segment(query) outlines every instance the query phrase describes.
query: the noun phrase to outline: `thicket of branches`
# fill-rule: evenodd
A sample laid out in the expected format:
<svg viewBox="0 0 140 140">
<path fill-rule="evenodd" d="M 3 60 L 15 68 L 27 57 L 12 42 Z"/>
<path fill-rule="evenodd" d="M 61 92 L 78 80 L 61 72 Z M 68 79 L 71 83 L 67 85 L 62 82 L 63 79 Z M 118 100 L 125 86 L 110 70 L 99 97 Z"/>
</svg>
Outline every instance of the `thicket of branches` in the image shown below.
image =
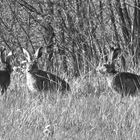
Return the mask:
<svg viewBox="0 0 140 140">
<path fill-rule="evenodd" d="M 140 61 L 140 0 L 95 0 L 0 0 L 0 45 L 10 49 L 11 50 L 15 50 L 22 47 L 26 48 L 33 53 L 38 47 L 42 46 L 47 49 L 43 60 L 46 70 L 57 72 L 59 71 L 59 73 L 64 72 L 69 75 L 74 76 L 78 76 L 82 73 L 86 73 L 91 70 L 98 65 L 100 61 L 106 61 L 110 46 L 111 47 L 115 47 L 121 49 L 121 58 L 123 67 L 128 60 L 134 66 L 138 66 Z M 129 57 L 131 59 L 125 59 Z"/>
</svg>

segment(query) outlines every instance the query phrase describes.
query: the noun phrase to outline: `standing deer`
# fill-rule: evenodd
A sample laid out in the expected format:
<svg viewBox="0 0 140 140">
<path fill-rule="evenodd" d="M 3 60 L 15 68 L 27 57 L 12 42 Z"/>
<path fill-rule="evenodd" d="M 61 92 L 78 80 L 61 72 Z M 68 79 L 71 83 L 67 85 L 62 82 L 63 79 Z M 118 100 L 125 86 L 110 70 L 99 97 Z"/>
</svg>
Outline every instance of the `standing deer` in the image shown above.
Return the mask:
<svg viewBox="0 0 140 140">
<path fill-rule="evenodd" d="M 4 65 L 5 66 L 3 70 L 0 70 L 0 80 L 1 94 L 2 95 L 6 92 L 8 87 L 10 84 L 10 76 L 12 71 L 12 67 L 10 63 L 10 60 L 12 55 L 12 51 L 11 50 L 5 58 L 5 54 L 4 53 L 6 49 L 4 48 L 1 52 L 1 61 Z"/>
<path fill-rule="evenodd" d="M 55 75 L 49 72 L 45 72 L 45 71 L 39 69 L 38 66 L 38 60 L 42 55 L 43 47 L 41 47 L 37 49 L 32 60 L 31 55 L 27 50 L 23 48 L 23 52 L 27 60 L 26 67 L 26 82 L 27 86 L 29 89 L 29 90 L 33 92 L 38 91 L 50 91 L 59 90 L 65 92 L 63 91 L 68 91 L 70 90 L 70 86 L 69 85 L 66 81 Z"/>
<path fill-rule="evenodd" d="M 111 60 L 110 62 L 105 64 L 100 68 L 99 67 L 99 72 L 106 75 L 107 83 L 108 81 L 108 86 L 115 92 L 121 94 L 122 97 L 127 96 L 135 96 L 139 94 L 140 94 L 140 76 L 132 73 L 126 72 L 120 72 L 115 69 L 115 58 L 116 58 L 118 54 L 117 53 L 116 49 L 111 49 L 111 51 L 109 55 L 110 58 L 111 56 Z M 115 55 L 116 57 L 114 57 Z"/>
</svg>

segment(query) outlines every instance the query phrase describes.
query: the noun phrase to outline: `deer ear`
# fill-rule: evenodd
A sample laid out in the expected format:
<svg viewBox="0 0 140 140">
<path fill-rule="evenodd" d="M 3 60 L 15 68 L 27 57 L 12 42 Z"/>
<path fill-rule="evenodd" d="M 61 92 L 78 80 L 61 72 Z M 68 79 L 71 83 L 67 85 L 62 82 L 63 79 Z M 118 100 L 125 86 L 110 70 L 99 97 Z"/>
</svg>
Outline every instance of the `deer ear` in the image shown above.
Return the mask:
<svg viewBox="0 0 140 140">
<path fill-rule="evenodd" d="M 121 52 L 121 49 L 120 48 L 116 48 L 115 50 L 114 48 L 113 57 L 112 55 L 112 60 L 115 60 Z"/>
<path fill-rule="evenodd" d="M 7 56 L 6 58 L 6 62 L 9 63 L 10 63 L 10 60 L 13 54 L 13 53 L 14 52 L 10 51 Z"/>
<path fill-rule="evenodd" d="M 121 52 L 121 49 L 119 48 L 115 48 L 115 50 L 112 46 L 110 49 L 109 58 L 109 62 L 111 63 L 115 61 L 115 60 Z"/>
<path fill-rule="evenodd" d="M 8 58 L 8 56 L 12 56 L 13 52 L 11 51 L 10 51 L 7 56 Z"/>
<path fill-rule="evenodd" d="M 6 50 L 5 47 L 2 51 L 1 49 L 1 62 L 4 63 L 5 63 L 6 54 Z"/>
<path fill-rule="evenodd" d="M 41 47 L 37 49 L 34 55 L 36 59 L 40 58 L 42 56 L 43 48 L 44 47 Z"/>
<path fill-rule="evenodd" d="M 27 60 L 29 63 L 31 60 L 31 55 L 30 54 L 26 49 L 22 48 L 23 53 L 24 53 Z"/>
</svg>

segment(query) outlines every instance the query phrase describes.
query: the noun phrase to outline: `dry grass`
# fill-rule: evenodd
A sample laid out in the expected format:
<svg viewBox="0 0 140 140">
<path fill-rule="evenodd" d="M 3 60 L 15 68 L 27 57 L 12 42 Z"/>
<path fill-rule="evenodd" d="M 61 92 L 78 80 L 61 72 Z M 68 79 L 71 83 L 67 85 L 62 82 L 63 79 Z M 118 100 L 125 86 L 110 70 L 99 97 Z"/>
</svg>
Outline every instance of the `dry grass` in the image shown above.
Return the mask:
<svg viewBox="0 0 140 140">
<path fill-rule="evenodd" d="M 45 100 L 37 97 L 30 97 L 26 95 L 30 94 L 25 85 L 24 79 L 19 82 L 17 77 L 15 82 L 11 84 L 10 88 L 8 90 L 8 97 L 6 102 L 0 100 L 0 138 L 7 140 L 44 140 L 50 139 L 51 140 L 112 140 L 116 139 L 117 140 L 140 139 L 140 108 L 139 110 L 140 102 L 139 97 L 131 99 L 132 98 L 124 98 L 123 101 L 125 103 L 120 103 L 120 96 L 113 93 L 106 87 L 106 83 L 103 78 L 98 78 L 96 77 L 89 80 L 79 79 L 73 81 L 72 92 L 64 96 L 58 93 L 48 93 Z M 36 94 L 42 94 L 41 92 Z"/>
</svg>

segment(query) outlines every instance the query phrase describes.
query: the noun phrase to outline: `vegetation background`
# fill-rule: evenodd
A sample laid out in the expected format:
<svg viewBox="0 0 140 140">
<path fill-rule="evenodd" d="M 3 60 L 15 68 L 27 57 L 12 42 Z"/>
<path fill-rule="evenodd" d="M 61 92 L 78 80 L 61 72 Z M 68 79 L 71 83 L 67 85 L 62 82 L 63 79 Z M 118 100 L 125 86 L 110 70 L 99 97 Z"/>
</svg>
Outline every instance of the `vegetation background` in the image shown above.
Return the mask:
<svg viewBox="0 0 140 140">
<path fill-rule="evenodd" d="M 0 47 L 6 47 L 9 51 L 14 49 L 15 55 L 14 66 L 21 67 L 21 63 L 24 59 L 23 55 L 20 50 L 23 47 L 34 53 L 36 49 L 42 46 L 45 48 L 40 64 L 41 69 L 54 73 L 69 82 L 72 91 L 61 97 L 61 93 L 47 93 L 46 99 L 39 100 L 38 95 L 43 95 L 43 93 L 30 93 L 26 86 L 24 71 L 12 72 L 11 84 L 7 92 L 8 96 L 6 101 L 0 100 L 0 139 L 11 140 L 78 140 L 140 140 L 140 102 L 139 97 L 131 98 L 124 98 L 124 104 L 120 104 L 120 96 L 113 93 L 108 87 L 106 83 L 105 77 L 101 76 L 96 73 L 97 66 L 107 61 L 110 47 L 118 47 L 121 51 L 117 63 L 119 71 L 129 71 L 135 73 L 139 73 L 140 55 L 140 0 L 55 0 L 0 0 Z"/>
</svg>

